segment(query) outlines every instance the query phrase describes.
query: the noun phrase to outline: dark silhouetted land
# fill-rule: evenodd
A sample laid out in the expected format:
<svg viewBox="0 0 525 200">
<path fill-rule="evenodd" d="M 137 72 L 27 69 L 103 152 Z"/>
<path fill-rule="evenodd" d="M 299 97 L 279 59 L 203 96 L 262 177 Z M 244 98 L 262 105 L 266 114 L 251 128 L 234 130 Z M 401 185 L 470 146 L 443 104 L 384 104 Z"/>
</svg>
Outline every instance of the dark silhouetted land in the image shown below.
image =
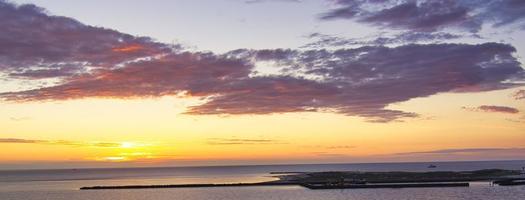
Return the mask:
<svg viewBox="0 0 525 200">
<path fill-rule="evenodd" d="M 113 186 L 101 186 L 83 187 L 79 189 L 84 190 L 111 189 L 137 189 L 160 188 L 181 188 L 214 187 L 232 187 L 265 186 L 299 185 L 311 189 L 330 189 L 375 188 L 394 188 L 417 187 L 468 187 L 470 181 L 487 181 L 504 186 L 511 185 L 520 185 L 524 183 L 525 177 L 520 175 L 520 171 L 514 170 L 491 169 L 470 171 L 446 171 L 424 172 L 358 172 L 354 171 L 342 172 L 274 172 L 280 180 L 256 183 L 240 183 L 218 184 L 188 184 L 166 185 L 135 185 Z"/>
</svg>

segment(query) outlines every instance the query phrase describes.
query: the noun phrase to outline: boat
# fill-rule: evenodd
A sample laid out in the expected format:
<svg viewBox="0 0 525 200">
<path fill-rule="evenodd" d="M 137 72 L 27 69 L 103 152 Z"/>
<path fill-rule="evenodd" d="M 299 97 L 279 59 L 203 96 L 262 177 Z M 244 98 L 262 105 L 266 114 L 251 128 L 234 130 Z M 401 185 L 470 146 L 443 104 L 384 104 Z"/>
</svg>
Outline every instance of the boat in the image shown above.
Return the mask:
<svg viewBox="0 0 525 200">
<path fill-rule="evenodd" d="M 437 168 L 437 166 L 432 164 L 431 164 L 426 168 Z"/>
</svg>

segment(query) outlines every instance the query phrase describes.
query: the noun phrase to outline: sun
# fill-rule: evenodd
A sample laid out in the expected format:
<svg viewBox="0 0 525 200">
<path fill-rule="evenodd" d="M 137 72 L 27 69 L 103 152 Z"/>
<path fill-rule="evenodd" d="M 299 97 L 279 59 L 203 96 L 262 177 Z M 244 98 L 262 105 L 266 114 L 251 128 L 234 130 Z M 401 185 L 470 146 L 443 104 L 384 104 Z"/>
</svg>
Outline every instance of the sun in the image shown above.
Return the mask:
<svg viewBox="0 0 525 200">
<path fill-rule="evenodd" d="M 123 148 L 132 148 L 136 146 L 136 144 L 132 142 L 121 142 L 121 143 L 120 147 Z"/>
<path fill-rule="evenodd" d="M 122 161 L 126 161 L 127 159 L 126 157 L 120 156 L 112 156 L 108 157 L 104 157 L 104 160 L 109 161 L 117 162 Z"/>
</svg>

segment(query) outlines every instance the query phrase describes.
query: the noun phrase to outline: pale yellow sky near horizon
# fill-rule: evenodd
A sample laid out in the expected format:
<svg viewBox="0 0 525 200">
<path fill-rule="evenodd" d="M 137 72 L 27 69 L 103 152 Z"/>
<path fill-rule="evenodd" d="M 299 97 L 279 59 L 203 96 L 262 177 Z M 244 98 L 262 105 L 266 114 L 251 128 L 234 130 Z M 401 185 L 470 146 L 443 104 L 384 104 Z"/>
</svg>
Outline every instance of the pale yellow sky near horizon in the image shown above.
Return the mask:
<svg viewBox="0 0 525 200">
<path fill-rule="evenodd" d="M 148 99 L 92 99 L 30 103 L 0 103 L 0 138 L 24 139 L 25 143 L 1 142 L 0 163 L 40 162 L 120 162 L 140 166 L 145 163 L 155 166 L 169 165 L 177 165 L 177 160 L 184 160 L 181 165 L 201 164 L 206 165 L 227 164 L 234 160 L 239 160 L 245 163 L 298 162 L 330 162 L 361 161 L 365 162 L 455 160 L 506 159 L 524 159 L 519 153 L 523 151 L 525 139 L 525 117 L 523 100 L 515 100 L 510 96 L 521 87 L 505 90 L 475 93 L 450 93 L 440 94 L 391 105 L 391 108 L 418 113 L 421 117 L 398 122 L 376 123 L 366 122 L 363 118 L 331 113 L 294 113 L 263 115 L 215 116 L 199 116 L 183 114 L 186 106 L 198 104 L 197 100 L 168 97 Z M 504 105 L 518 108 L 521 112 L 517 114 L 483 112 L 466 109 L 461 107 L 476 107 L 482 105 Z M 446 155 L 440 153 L 418 154 L 401 156 L 396 154 L 408 152 L 422 152 L 449 149 L 481 149 L 499 149 L 494 151 L 472 152 L 458 152 Z M 97 166 L 91 163 L 85 166 Z"/>
</svg>

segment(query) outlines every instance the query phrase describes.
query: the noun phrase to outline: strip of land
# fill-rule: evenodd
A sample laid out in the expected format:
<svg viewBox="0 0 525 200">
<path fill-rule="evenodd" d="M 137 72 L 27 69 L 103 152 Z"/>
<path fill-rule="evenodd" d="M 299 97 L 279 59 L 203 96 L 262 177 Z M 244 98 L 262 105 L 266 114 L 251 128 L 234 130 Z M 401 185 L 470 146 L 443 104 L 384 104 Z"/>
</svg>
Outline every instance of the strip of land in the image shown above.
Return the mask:
<svg viewBox="0 0 525 200">
<path fill-rule="evenodd" d="M 113 186 L 101 186 L 83 187 L 79 189 L 84 190 L 91 190 L 112 189 L 141 189 L 164 188 L 195 188 L 218 187 L 236 187 L 259 186 L 271 186 L 294 185 L 298 185 L 295 183 L 291 183 L 275 181 L 270 182 L 250 183 L 238 183 L 216 184 L 180 184 L 158 185 L 135 185 Z"/>
<path fill-rule="evenodd" d="M 163 185 L 135 185 L 113 186 L 100 186 L 82 187 L 81 190 L 121 189 L 140 189 L 163 188 L 192 188 L 215 187 L 238 187 L 261 186 L 274 186 L 293 185 L 302 186 L 311 189 L 347 189 L 370 188 L 397 188 L 420 187 L 469 187 L 469 182 L 476 181 L 485 181 L 504 186 L 511 185 L 521 185 L 525 177 L 517 170 L 487 169 L 486 170 L 468 171 L 446 171 L 424 172 L 360 172 L 356 171 L 340 172 L 296 172 L 292 173 L 276 172 L 272 173 L 280 180 L 273 181 L 254 183 L 203 184 L 185 184 Z"/>
</svg>

